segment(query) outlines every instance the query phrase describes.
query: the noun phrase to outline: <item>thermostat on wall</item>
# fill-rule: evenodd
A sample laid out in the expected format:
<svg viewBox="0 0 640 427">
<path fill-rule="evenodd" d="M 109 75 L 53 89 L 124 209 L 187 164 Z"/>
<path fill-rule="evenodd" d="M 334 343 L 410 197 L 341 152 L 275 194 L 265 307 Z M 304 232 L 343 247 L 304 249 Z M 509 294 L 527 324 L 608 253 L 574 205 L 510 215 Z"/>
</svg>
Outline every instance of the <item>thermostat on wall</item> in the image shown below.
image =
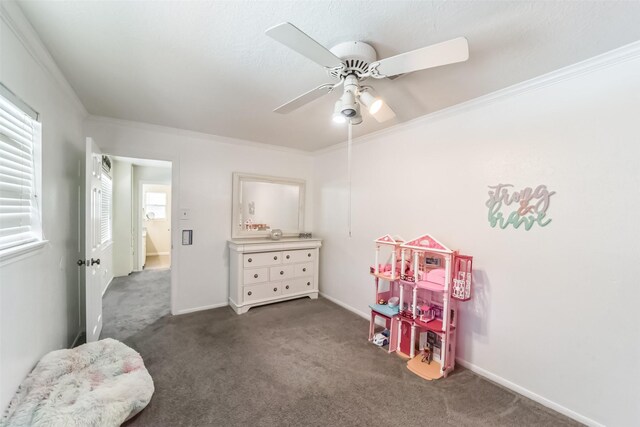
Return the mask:
<svg viewBox="0 0 640 427">
<path fill-rule="evenodd" d="M 192 245 L 192 230 L 183 230 L 182 233 L 182 245 Z"/>
</svg>

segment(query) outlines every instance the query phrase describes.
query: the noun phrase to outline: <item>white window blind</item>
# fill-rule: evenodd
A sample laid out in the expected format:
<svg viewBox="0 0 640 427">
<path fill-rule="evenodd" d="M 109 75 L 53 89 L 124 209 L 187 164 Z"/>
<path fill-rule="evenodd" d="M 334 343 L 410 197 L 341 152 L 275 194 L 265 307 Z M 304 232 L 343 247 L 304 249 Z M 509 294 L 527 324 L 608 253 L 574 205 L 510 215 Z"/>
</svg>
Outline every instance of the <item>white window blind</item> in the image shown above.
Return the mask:
<svg viewBox="0 0 640 427">
<path fill-rule="evenodd" d="M 106 243 L 112 239 L 112 199 L 113 201 L 112 192 L 112 179 L 103 169 L 101 179 L 101 216 L 100 220 L 101 228 L 101 243 Z"/>
<path fill-rule="evenodd" d="M 0 255 L 3 251 L 23 245 L 42 240 L 42 232 L 36 180 L 40 169 L 36 164 L 37 160 L 35 150 L 40 141 L 40 125 L 35 118 L 37 114 L 27 108 L 20 108 L 6 97 L 12 95 L 0 84 L 0 133 Z"/>
</svg>

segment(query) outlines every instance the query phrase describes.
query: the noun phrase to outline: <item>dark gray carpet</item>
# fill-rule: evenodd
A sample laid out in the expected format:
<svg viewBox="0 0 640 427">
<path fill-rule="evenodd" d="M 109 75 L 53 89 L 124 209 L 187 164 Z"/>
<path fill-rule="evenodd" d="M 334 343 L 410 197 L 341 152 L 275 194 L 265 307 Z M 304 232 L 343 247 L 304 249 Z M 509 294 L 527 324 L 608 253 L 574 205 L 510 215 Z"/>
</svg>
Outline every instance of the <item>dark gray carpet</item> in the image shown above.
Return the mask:
<svg viewBox="0 0 640 427">
<path fill-rule="evenodd" d="M 103 326 L 101 338 L 112 338 L 122 341 L 149 326 L 164 316 L 170 314 L 170 270 L 147 270 L 131 273 L 129 276 L 114 278 L 103 298 Z"/>
<path fill-rule="evenodd" d="M 126 339 L 126 343 L 141 353 L 154 380 L 156 391 L 148 407 L 125 425 L 132 426 L 373 426 L 383 425 L 414 426 L 568 426 L 576 423 L 532 401 L 481 378 L 460 367 L 446 379 L 432 382 L 424 381 L 408 371 L 403 360 L 367 342 L 368 322 L 324 299 L 302 299 L 252 309 L 240 317 L 227 307 L 179 316 L 166 316 Z"/>
</svg>

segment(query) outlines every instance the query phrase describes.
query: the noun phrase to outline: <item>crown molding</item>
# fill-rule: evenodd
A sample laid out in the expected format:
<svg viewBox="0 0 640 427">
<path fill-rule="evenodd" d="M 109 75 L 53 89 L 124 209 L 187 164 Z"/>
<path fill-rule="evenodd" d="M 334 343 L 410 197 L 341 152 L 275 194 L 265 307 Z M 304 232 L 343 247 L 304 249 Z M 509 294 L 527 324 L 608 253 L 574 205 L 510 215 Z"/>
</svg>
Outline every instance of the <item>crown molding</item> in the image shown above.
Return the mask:
<svg viewBox="0 0 640 427">
<path fill-rule="evenodd" d="M 26 18 L 19 5 L 13 0 L 2 0 L 0 3 L 0 17 L 2 20 L 15 35 L 38 65 L 50 76 L 79 114 L 84 117 L 88 116 L 88 112 L 67 80 L 44 45 L 33 27 Z"/>
<path fill-rule="evenodd" d="M 394 133 L 411 129 L 422 125 L 486 106 L 513 97 L 550 86 L 632 60 L 640 58 L 640 40 L 639 40 L 588 59 L 559 69 L 491 93 L 457 104 L 375 132 L 352 139 L 352 145 L 356 145 Z M 347 140 L 312 152 L 316 156 L 342 149 L 347 146 Z"/>
<path fill-rule="evenodd" d="M 157 132 L 196 139 L 210 141 L 235 146 L 243 146 L 273 151 L 277 151 L 311 157 L 315 154 L 313 152 L 289 147 L 234 138 L 194 131 L 166 126 L 113 118 L 102 116 L 90 115 L 85 118 L 85 123 L 94 123 L 136 129 L 153 132 Z"/>
</svg>

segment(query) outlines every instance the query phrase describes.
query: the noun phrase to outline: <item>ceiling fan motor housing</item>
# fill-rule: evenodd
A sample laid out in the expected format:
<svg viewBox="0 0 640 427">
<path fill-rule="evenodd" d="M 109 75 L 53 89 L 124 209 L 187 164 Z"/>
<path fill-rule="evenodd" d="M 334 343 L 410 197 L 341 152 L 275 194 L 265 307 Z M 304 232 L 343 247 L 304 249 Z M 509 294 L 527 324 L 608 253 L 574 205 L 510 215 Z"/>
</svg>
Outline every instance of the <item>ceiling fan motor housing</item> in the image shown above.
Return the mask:
<svg viewBox="0 0 640 427">
<path fill-rule="evenodd" d="M 340 69 L 331 69 L 327 71 L 329 75 L 336 78 L 342 78 L 354 74 L 359 78 L 367 72 L 369 64 L 377 60 L 377 54 L 374 48 L 370 45 L 364 42 L 354 41 L 340 43 L 329 50 L 334 54 L 345 62 L 345 67 Z"/>
</svg>

